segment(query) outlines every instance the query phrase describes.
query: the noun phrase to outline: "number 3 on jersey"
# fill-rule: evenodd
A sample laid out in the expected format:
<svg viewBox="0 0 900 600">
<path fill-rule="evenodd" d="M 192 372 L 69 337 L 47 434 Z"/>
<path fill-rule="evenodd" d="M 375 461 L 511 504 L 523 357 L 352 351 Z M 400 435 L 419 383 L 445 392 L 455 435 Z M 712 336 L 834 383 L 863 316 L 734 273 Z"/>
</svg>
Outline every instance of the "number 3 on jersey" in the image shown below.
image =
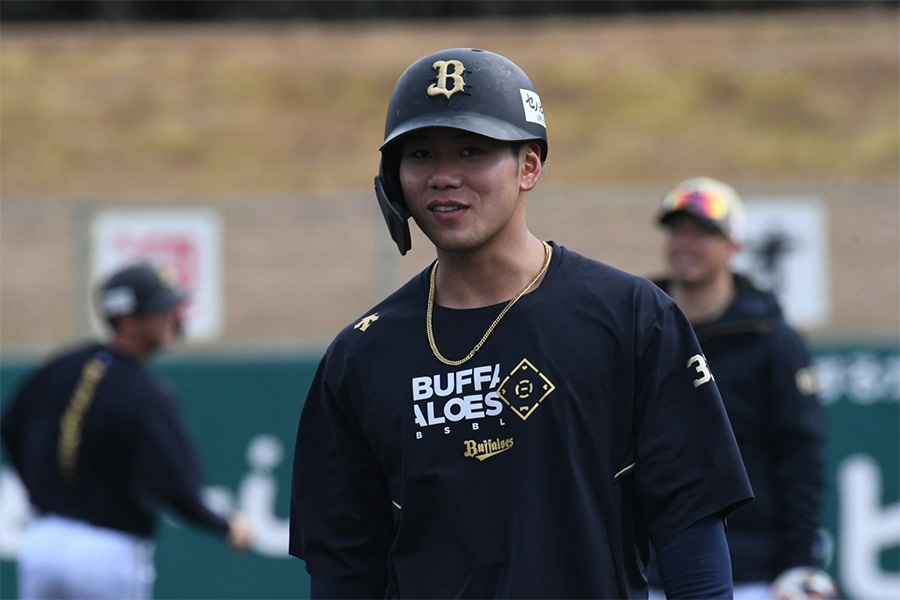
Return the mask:
<svg viewBox="0 0 900 600">
<path fill-rule="evenodd" d="M 701 376 L 693 381 L 694 388 L 696 388 L 712 380 L 714 381 L 714 378 L 710 370 L 705 356 L 698 354 L 693 356 L 688 360 L 687 365 L 689 368 L 694 367 L 695 371 Z"/>
</svg>

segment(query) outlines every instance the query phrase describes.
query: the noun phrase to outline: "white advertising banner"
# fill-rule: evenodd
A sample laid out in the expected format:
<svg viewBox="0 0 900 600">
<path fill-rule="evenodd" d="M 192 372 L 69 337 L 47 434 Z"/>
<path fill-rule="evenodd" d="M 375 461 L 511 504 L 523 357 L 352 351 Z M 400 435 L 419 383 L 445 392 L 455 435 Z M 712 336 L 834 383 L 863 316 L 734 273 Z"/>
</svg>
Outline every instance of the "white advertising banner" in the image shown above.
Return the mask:
<svg viewBox="0 0 900 600">
<path fill-rule="evenodd" d="M 831 294 L 828 210 L 817 197 L 768 197 L 758 199 L 747 198 L 743 248 L 731 263 L 735 270 L 746 274 L 763 288 L 772 290 L 778 297 L 788 321 L 799 328 L 812 328 L 825 325 L 831 317 Z"/>
<path fill-rule="evenodd" d="M 223 313 L 221 219 L 215 211 L 204 209 L 146 209 L 134 210 L 119 209 L 99 212 L 91 222 L 91 281 L 99 281 L 117 268 L 140 259 L 168 269 L 174 274 L 179 285 L 190 296 L 183 309 L 185 338 L 189 340 L 209 340 L 220 336 L 223 326 Z M 99 330 L 100 324 L 96 320 L 93 325 Z"/>
</svg>

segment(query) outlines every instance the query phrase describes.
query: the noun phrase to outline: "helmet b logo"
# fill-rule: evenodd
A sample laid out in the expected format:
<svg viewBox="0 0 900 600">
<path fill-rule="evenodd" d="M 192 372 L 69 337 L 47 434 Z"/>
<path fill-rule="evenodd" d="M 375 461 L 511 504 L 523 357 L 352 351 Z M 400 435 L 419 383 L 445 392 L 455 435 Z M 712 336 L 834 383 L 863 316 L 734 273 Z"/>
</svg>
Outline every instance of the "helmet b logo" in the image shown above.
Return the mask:
<svg viewBox="0 0 900 600">
<path fill-rule="evenodd" d="M 158 265 L 154 267 L 161 284 L 165 287 L 170 288 L 174 288 L 177 284 L 177 275 L 170 265 Z"/>
<path fill-rule="evenodd" d="M 438 60 L 433 64 L 432 68 L 438 71 L 437 82 L 427 87 L 427 95 L 432 96 L 443 95 L 448 99 L 455 93 L 465 91 L 465 82 L 463 75 L 465 68 L 461 61 L 457 60 Z"/>
</svg>

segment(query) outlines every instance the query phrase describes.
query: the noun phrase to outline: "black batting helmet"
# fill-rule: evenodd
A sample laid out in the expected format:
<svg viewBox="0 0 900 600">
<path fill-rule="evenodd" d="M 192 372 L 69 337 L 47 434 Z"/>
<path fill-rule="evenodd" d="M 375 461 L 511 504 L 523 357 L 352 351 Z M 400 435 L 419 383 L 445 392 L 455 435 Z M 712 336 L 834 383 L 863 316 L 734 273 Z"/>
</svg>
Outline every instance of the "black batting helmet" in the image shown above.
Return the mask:
<svg viewBox="0 0 900 600">
<path fill-rule="evenodd" d="M 398 140 L 410 132 L 431 127 L 444 127 L 463 130 L 501 141 L 516 142 L 535 141 L 541 146 L 543 161 L 548 153 L 546 128 L 541 101 L 532 82 L 522 69 L 506 58 L 488 51 L 469 48 L 445 49 L 419 59 L 406 69 L 396 84 L 388 108 L 379 176 L 375 178 L 376 195 L 392 237 L 403 255 L 411 246 L 408 222 L 410 215 L 399 182 L 399 163 Z"/>
<path fill-rule="evenodd" d="M 163 270 L 145 262 L 141 262 L 123 267 L 111 275 L 102 286 L 100 293 L 100 307 L 103 317 L 110 321 L 116 318 L 133 314 L 140 315 L 172 310 L 186 300 L 186 294 L 176 287 L 173 277 Z"/>
</svg>

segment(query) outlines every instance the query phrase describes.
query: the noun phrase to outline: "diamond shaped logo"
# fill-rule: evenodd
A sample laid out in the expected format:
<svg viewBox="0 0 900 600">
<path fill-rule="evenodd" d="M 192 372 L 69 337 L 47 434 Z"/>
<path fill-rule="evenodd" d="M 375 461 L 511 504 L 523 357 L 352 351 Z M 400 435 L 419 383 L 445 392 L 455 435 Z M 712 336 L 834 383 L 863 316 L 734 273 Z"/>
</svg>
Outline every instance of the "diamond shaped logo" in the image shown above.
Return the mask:
<svg viewBox="0 0 900 600">
<path fill-rule="evenodd" d="M 521 419 L 526 420 L 534 411 L 555 389 L 554 384 L 531 363 L 527 359 L 523 359 L 518 365 L 502 382 L 497 390 L 499 396 Z"/>
</svg>

